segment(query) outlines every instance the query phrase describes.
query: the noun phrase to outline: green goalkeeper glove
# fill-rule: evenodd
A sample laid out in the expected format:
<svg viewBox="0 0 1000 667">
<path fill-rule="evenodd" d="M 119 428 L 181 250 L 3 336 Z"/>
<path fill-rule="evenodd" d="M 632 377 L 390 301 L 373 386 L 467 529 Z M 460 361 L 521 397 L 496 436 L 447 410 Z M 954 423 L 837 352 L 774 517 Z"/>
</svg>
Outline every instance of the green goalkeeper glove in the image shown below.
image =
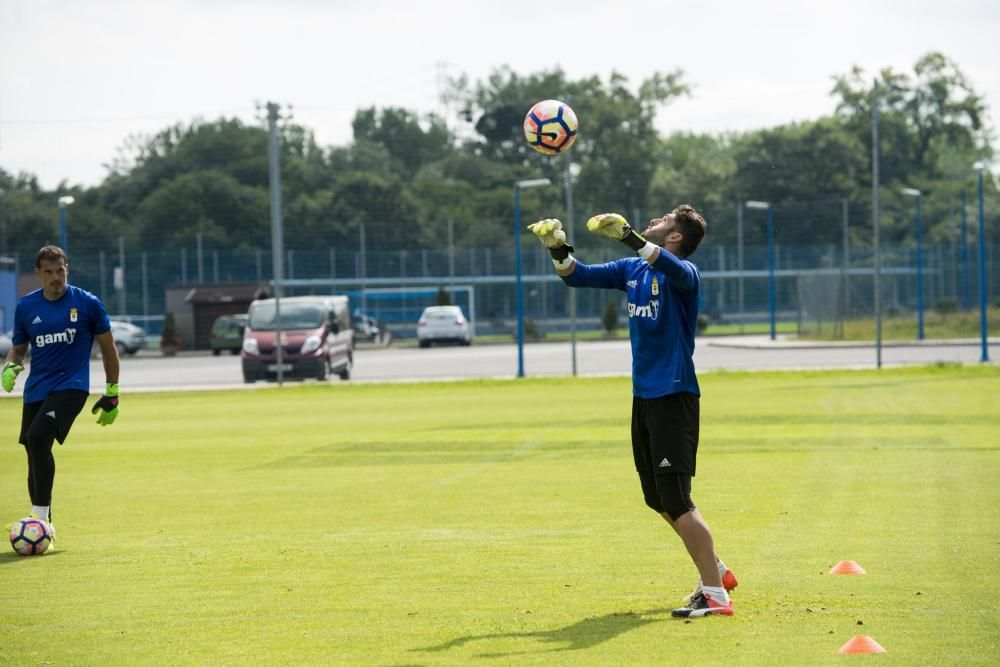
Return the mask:
<svg viewBox="0 0 1000 667">
<path fill-rule="evenodd" d="M 574 248 L 566 242 L 566 236 L 565 232 L 562 228 L 562 223 L 557 219 L 547 219 L 528 225 L 528 229 L 536 235 L 544 246 L 549 249 L 550 253 L 555 260 L 560 261 L 566 260 L 570 252 L 574 251 Z"/>
<path fill-rule="evenodd" d="M 591 217 L 587 222 L 587 229 L 592 232 L 621 242 L 637 252 L 646 246 L 647 241 L 631 227 L 623 216 L 615 213 L 605 213 Z"/>
<path fill-rule="evenodd" d="M 2 385 L 4 390 L 9 393 L 13 390 L 16 381 L 17 375 L 23 371 L 24 367 L 21 365 L 11 361 L 7 361 L 4 365 L 2 371 Z"/>
<path fill-rule="evenodd" d="M 107 383 L 105 393 L 94 405 L 92 409 L 92 414 L 97 414 L 100 410 L 100 415 L 98 416 L 97 423 L 103 426 L 113 424 L 119 413 L 118 403 L 119 385 L 116 383 Z"/>
</svg>

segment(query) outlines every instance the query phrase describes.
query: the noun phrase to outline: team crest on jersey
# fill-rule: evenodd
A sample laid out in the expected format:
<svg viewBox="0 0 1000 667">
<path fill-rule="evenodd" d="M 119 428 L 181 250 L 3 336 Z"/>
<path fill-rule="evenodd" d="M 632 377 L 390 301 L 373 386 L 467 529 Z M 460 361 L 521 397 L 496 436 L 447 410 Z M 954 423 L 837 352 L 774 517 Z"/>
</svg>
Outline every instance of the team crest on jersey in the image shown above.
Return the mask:
<svg viewBox="0 0 1000 667">
<path fill-rule="evenodd" d="M 74 322 L 74 323 L 78 321 L 78 312 L 77 308 L 71 308 L 70 311 L 69 316 L 70 322 Z"/>
<path fill-rule="evenodd" d="M 657 296 L 659 293 L 659 286 L 658 279 L 654 277 L 652 280 L 651 288 L 651 292 L 653 296 Z"/>
</svg>

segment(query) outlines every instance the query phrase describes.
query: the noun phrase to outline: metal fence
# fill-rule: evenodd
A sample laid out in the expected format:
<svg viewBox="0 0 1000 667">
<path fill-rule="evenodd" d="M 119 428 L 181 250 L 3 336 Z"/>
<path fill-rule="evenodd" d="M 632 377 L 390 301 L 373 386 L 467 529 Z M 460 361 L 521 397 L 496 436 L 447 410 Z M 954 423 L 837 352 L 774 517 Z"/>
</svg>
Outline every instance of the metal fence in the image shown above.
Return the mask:
<svg viewBox="0 0 1000 667">
<path fill-rule="evenodd" d="M 473 286 L 478 334 L 510 332 L 515 316 L 514 249 L 476 248 L 449 251 L 409 250 L 366 251 L 344 248 L 287 250 L 285 294 L 349 292 L 353 298 L 352 308 L 360 307 L 366 291 L 392 288 L 421 294 L 405 309 L 383 297 L 366 301 L 367 313 L 386 322 L 397 336 L 413 335 L 418 314 L 429 293 L 440 287 Z M 267 284 L 272 278 L 270 253 L 264 250 L 242 252 L 181 250 L 177 252 L 84 253 L 71 257 L 71 282 L 100 296 L 113 317 L 136 321 L 157 335 L 165 306 L 164 288 L 171 285 L 199 285 L 252 282 Z M 874 305 L 872 248 L 850 248 L 846 257 L 842 246 L 830 243 L 815 245 L 774 245 L 775 315 L 780 323 L 812 317 L 835 299 L 835 318 L 871 317 Z M 924 309 L 964 309 L 978 305 L 978 251 L 955 242 L 924 244 L 919 271 L 913 244 L 882 246 L 883 305 L 890 314 L 918 311 L 917 275 L 922 279 Z M 706 243 L 693 258 L 703 276 L 701 312 L 715 323 L 765 322 L 770 312 L 768 247 L 757 244 L 742 247 Z M 522 260 L 526 315 L 541 332 L 569 327 L 568 292 L 554 272 L 547 251 L 532 244 L 524 247 Z M 609 301 L 623 306 L 621 294 L 603 290 L 582 290 L 577 292 L 577 314 L 584 328 L 597 328 Z M 581 262 L 598 263 L 625 255 L 613 243 L 576 251 Z M 1000 277 L 995 260 L 997 246 L 986 247 L 987 294 L 999 294 Z M 22 271 L 32 260 L 23 254 L 16 259 Z"/>
<path fill-rule="evenodd" d="M 874 272 L 870 208 L 867 203 L 834 200 L 776 205 L 770 249 L 764 212 L 734 206 L 728 210 L 706 211 L 712 230 L 693 258 L 703 276 L 701 312 L 714 323 L 754 323 L 768 320 L 773 306 L 778 323 L 833 322 L 873 316 Z M 287 294 L 349 292 L 353 304 L 386 323 L 397 337 L 413 336 L 421 307 L 442 287 L 471 286 L 466 298 L 474 302 L 477 334 L 512 332 L 515 316 L 514 231 L 506 247 L 466 247 L 462 242 L 471 230 L 452 222 L 443 248 L 413 250 L 400 236 L 400 221 L 362 223 L 353 239 L 335 247 L 317 247 L 297 233 L 293 221 L 285 229 L 284 275 Z M 986 244 L 980 254 L 978 225 L 972 200 L 928 199 L 924 200 L 924 232 L 919 244 L 910 197 L 886 198 L 881 216 L 890 243 L 882 243 L 882 301 L 886 314 L 913 314 L 920 310 L 963 310 L 979 305 L 979 254 L 985 255 L 986 297 L 1000 294 L 995 245 Z M 100 296 L 113 317 L 139 322 L 156 336 L 166 307 L 166 287 L 271 282 L 273 265 L 269 249 L 235 250 L 212 245 L 197 234 L 176 250 L 164 251 L 151 247 L 131 247 L 122 237 L 111 247 L 95 250 L 86 247 L 86 238 L 70 244 L 71 282 Z M 548 253 L 520 229 L 526 316 L 537 333 L 568 328 L 570 313 L 568 291 L 554 273 Z M 625 318 L 622 294 L 601 290 L 581 290 L 577 292 L 577 314 L 581 328 L 598 328 L 610 301 Z M 583 232 L 582 219 L 568 232 L 581 262 L 596 263 L 624 256 L 623 248 Z M 21 248 L 11 253 L 21 273 L 30 272 L 36 248 Z M 986 239 L 990 240 L 996 221 L 987 214 Z M 773 273 L 775 299 L 772 307 L 769 280 Z M 372 290 L 380 290 L 380 299 L 365 299 Z M 164 245 L 175 244 L 176 238 L 164 238 Z M 987 201 L 987 213 L 996 203 Z"/>
</svg>

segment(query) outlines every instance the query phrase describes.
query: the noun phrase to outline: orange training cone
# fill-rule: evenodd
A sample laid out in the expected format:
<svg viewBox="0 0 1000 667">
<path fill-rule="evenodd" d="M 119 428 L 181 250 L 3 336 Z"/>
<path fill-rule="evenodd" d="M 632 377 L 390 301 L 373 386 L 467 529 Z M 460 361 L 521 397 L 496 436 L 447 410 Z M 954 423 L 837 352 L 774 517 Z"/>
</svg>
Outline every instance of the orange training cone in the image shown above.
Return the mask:
<svg viewBox="0 0 1000 667">
<path fill-rule="evenodd" d="M 873 639 L 869 636 L 865 635 L 859 635 L 852 638 L 837 651 L 840 654 L 884 653 L 888 652 Z"/>
<path fill-rule="evenodd" d="M 831 570 L 829 574 L 866 574 L 865 570 L 859 565 L 856 562 L 848 560 L 838 562 Z"/>
</svg>

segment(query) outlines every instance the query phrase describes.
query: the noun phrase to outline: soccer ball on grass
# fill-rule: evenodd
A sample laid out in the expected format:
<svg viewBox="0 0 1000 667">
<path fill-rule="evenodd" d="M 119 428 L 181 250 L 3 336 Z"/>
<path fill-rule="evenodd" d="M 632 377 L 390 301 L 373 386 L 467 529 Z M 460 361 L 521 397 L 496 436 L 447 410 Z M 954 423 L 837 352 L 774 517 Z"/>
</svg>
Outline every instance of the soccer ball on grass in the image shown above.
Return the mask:
<svg viewBox="0 0 1000 667">
<path fill-rule="evenodd" d="M 51 529 L 47 523 L 41 519 L 33 517 L 27 517 L 12 523 L 9 537 L 11 545 L 15 552 L 24 556 L 39 555 L 45 552 L 50 546 L 52 539 Z"/>
</svg>

